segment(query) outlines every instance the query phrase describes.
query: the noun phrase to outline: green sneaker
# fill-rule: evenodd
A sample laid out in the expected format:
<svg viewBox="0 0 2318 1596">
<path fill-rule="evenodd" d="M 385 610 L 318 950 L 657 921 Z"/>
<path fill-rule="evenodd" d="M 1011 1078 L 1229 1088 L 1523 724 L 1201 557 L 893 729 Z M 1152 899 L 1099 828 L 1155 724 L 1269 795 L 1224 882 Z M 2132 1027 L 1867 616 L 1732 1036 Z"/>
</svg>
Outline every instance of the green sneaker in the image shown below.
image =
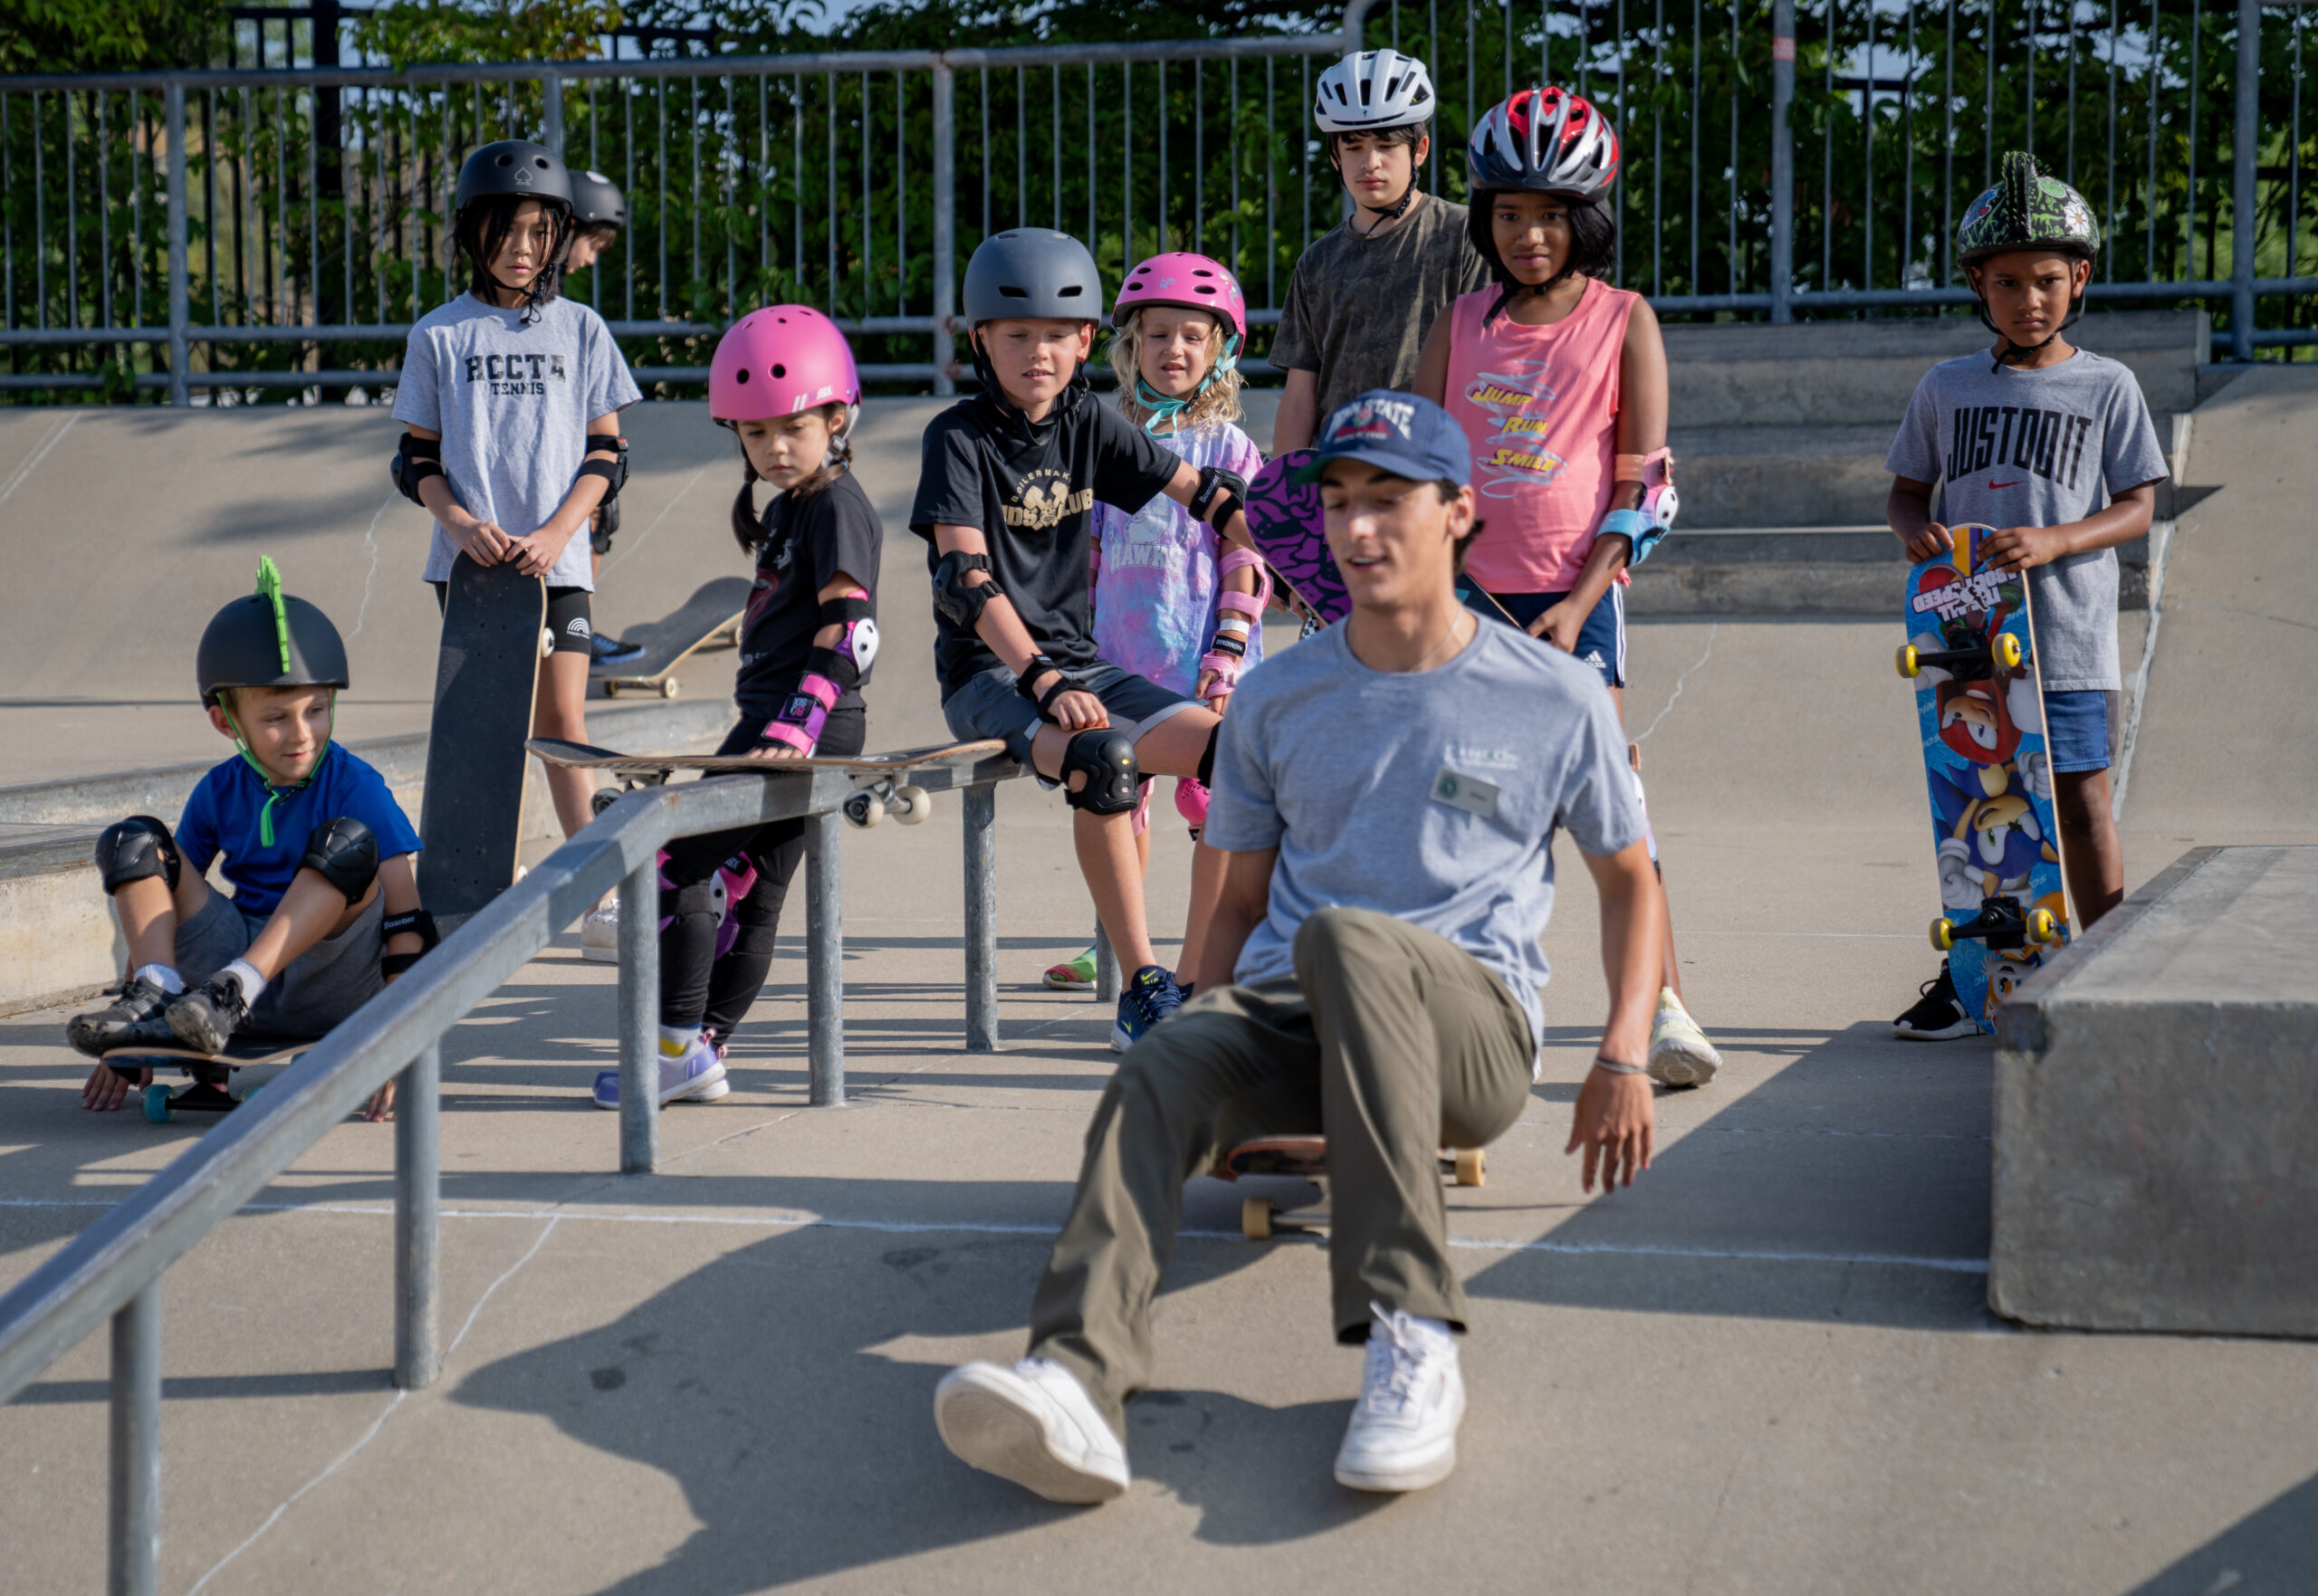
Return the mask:
<svg viewBox="0 0 2318 1596">
<path fill-rule="evenodd" d="M 1097 985 L 1096 950 L 1091 946 L 1074 959 L 1050 967 L 1044 973 L 1043 983 L 1047 989 L 1061 991 L 1092 992 Z"/>
</svg>

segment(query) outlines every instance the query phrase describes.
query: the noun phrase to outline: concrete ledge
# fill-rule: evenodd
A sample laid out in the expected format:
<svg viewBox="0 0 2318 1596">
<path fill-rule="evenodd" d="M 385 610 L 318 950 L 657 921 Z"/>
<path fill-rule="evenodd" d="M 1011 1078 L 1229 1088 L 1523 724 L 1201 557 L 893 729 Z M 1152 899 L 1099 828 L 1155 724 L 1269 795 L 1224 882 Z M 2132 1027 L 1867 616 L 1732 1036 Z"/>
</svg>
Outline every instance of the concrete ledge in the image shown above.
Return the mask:
<svg viewBox="0 0 2318 1596">
<path fill-rule="evenodd" d="M 1908 562 L 1889 528 L 1880 524 L 1680 530 L 1671 533 L 1652 558 L 1634 571 L 1626 603 L 1631 615 L 1899 615 L 1899 594 Z M 2120 608 L 2135 611 L 2148 607 L 2148 538 L 2120 546 Z"/>
<path fill-rule="evenodd" d="M 2010 1319 L 2072 1328 L 2318 1337 L 2318 847 L 2216 847 L 2189 852 L 2026 985 L 1998 1014 L 1990 1305 Z"/>
<path fill-rule="evenodd" d="M 70 1001 L 118 979 L 125 953 L 91 860 L 101 827 L 128 814 L 150 812 L 174 823 L 189 794 L 214 760 L 43 784 L 0 788 L 0 1015 Z M 603 745 L 637 751 L 701 751 L 715 746 L 733 721 L 731 701 L 721 699 L 589 704 L 589 733 Z M 378 769 L 408 815 L 421 813 L 426 738 L 415 734 L 350 744 L 350 749 Z M 531 765 L 525 811 L 525 841 L 553 836 L 558 826 L 541 768 L 535 760 Z"/>
</svg>

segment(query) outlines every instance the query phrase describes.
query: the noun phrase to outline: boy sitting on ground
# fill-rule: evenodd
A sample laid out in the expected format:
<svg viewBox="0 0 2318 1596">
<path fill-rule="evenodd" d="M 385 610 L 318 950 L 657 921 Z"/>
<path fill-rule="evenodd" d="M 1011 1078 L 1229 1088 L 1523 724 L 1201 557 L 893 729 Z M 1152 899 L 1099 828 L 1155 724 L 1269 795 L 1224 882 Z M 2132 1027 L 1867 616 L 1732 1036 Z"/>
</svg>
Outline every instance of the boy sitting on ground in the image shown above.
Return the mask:
<svg viewBox="0 0 2318 1596">
<path fill-rule="evenodd" d="M 420 841 L 377 770 L 330 741 L 337 691 L 350 684 L 345 649 L 337 629 L 316 606 L 283 593 L 273 562 L 261 559 L 256 592 L 222 608 L 204 634 L 196 657 L 199 691 L 213 727 L 236 743 L 239 755 L 215 767 L 192 792 L 175 833 L 156 817 L 133 816 L 104 830 L 94 856 L 129 951 L 131 971 L 106 1008 L 72 1018 L 66 1033 L 74 1048 L 101 1059 L 107 1051 L 149 1046 L 216 1055 L 238 1034 L 294 1041 L 319 1038 L 352 1013 L 434 943 L 433 925 L 420 903 L 411 859 Z M 118 1109 L 135 1083 L 101 1062 L 83 1087 L 84 1108 Z M 211 892 L 203 875 L 221 853 L 232 897 Z M 383 1120 L 392 1109 L 392 1083 L 373 1098 L 366 1117 Z"/>
</svg>

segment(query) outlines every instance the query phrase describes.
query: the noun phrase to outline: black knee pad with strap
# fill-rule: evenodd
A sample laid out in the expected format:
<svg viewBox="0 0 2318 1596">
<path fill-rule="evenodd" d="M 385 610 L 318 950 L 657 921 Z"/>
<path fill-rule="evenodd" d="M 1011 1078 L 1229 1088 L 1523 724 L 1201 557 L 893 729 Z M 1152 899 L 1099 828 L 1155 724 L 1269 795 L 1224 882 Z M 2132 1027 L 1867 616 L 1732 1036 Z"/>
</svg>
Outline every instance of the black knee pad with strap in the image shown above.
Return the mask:
<svg viewBox="0 0 2318 1596">
<path fill-rule="evenodd" d="M 351 817 L 338 817 L 321 824 L 311 835 L 300 861 L 300 869 L 313 869 L 340 893 L 350 906 L 359 901 L 376 879 L 379 864 L 378 841 L 369 826 Z"/>
<path fill-rule="evenodd" d="M 139 815 L 113 824 L 101 835 L 94 855 L 103 888 L 110 896 L 132 881 L 159 876 L 174 894 L 181 874 L 181 855 L 168 825 L 155 817 Z"/>
<path fill-rule="evenodd" d="M 1102 817 L 1132 812 L 1139 800 L 1140 772 L 1133 743 L 1124 733 L 1111 728 L 1079 732 L 1068 743 L 1060 769 L 1068 806 Z M 1087 777 L 1083 786 L 1072 791 L 1068 779 L 1081 772 Z"/>
</svg>

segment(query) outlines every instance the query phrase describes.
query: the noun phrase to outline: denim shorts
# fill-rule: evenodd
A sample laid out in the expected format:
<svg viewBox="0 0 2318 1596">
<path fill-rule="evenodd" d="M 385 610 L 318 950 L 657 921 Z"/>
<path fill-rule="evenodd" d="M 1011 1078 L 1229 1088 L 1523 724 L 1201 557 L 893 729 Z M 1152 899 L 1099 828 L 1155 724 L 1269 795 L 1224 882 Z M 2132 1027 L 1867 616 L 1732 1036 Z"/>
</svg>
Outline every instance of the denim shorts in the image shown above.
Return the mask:
<svg viewBox="0 0 2318 1596">
<path fill-rule="evenodd" d="M 1018 691 L 1015 674 L 999 665 L 963 679 L 943 701 L 943 717 L 953 734 L 961 741 L 1003 738 L 1011 755 L 1024 765 L 1031 764 L 1031 741 L 1045 722 L 1035 706 Z M 1100 661 L 1075 672 L 1082 686 L 1103 703 L 1114 728 L 1136 742 L 1154 726 L 1198 704 L 1143 677 Z"/>
<path fill-rule="evenodd" d="M 267 984 L 253 1006 L 247 1030 L 252 1037 L 304 1039 L 322 1037 L 382 989 L 384 891 L 336 938 L 325 938 L 292 960 Z M 271 916 L 247 914 L 225 894 L 212 890 L 201 909 L 176 929 L 174 949 L 176 968 L 190 988 L 209 980 L 231 961 L 244 955 Z"/>
<path fill-rule="evenodd" d="M 2054 773 L 2083 773 L 2108 769 L 2115 756 L 2120 729 L 2119 692 L 2089 690 L 2047 693 L 2042 697 L 2047 750 Z"/>
<path fill-rule="evenodd" d="M 1600 672 L 1607 687 L 1622 688 L 1625 685 L 1626 633 L 1623 587 L 1614 582 L 1585 619 L 1573 650 L 1576 658 Z M 1480 588 L 1469 578 L 1460 578 L 1458 596 L 1477 613 L 1501 623 L 1510 616 L 1513 623 L 1526 629 L 1544 612 L 1567 597 L 1566 593 L 1527 594 L 1491 594 Z"/>
</svg>

